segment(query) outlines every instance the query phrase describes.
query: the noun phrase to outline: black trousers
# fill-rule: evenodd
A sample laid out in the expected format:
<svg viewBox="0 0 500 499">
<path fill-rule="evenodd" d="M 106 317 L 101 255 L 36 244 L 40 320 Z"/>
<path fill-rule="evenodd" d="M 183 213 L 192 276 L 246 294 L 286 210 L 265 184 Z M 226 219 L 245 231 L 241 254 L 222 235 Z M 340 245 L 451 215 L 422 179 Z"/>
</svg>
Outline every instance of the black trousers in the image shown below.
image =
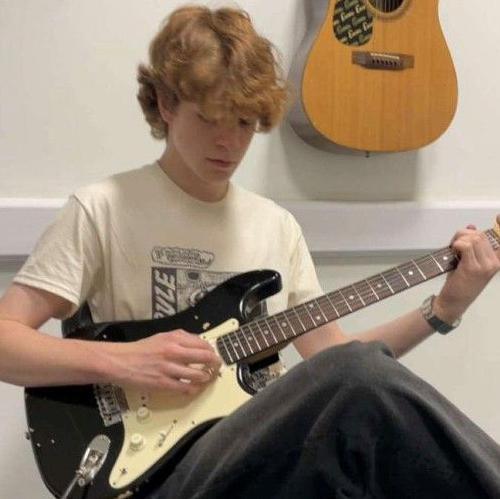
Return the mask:
<svg viewBox="0 0 500 499">
<path fill-rule="evenodd" d="M 233 414 L 220 422 L 196 442 L 176 469 L 150 499 L 265 498 L 420 498 L 500 498 L 500 447 L 438 392 L 399 363 L 382 343 L 352 343 L 329 349 L 298 365 L 285 376 L 264 390 Z"/>
</svg>

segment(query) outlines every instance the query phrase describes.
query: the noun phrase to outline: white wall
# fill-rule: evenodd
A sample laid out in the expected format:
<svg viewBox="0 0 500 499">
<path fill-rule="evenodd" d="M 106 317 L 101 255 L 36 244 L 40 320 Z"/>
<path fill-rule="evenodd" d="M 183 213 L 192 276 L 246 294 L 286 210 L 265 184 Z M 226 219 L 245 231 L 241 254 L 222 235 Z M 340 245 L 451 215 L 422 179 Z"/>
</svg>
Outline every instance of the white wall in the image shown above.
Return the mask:
<svg viewBox="0 0 500 499">
<path fill-rule="evenodd" d="M 185 1 L 143 0 L 0 0 L 0 198 L 62 198 L 79 186 L 112 173 L 137 166 L 158 157 L 162 146 L 150 139 L 136 100 L 135 68 L 145 57 L 148 42 L 164 15 Z M 455 62 L 459 81 L 459 108 L 450 129 L 436 143 L 417 152 L 365 157 L 339 156 L 316 150 L 303 143 L 286 124 L 269 136 L 257 136 L 236 178 L 242 185 L 279 200 L 390 201 L 499 201 L 500 174 L 496 154 L 500 101 L 496 96 L 500 73 L 496 66 L 500 36 L 496 21 L 500 15 L 500 4 L 494 0 L 475 1 L 440 1 L 441 21 Z M 500 286 L 498 277 L 469 312 L 461 329 L 448 338 L 435 337 L 404 359 L 405 363 L 437 387 L 498 441 L 500 437 L 499 411 L 500 397 L 493 381 L 500 378 L 500 339 L 496 323 Z M 0 497 L 48 498 L 36 472 L 27 441 L 23 440 L 24 420 L 21 389 L 0 384 L 1 408 Z M 259 29 L 281 49 L 285 69 L 289 66 L 304 31 L 302 0 L 240 0 L 239 4 L 249 11 Z M 320 278 L 328 290 L 380 271 L 401 261 L 397 255 L 381 257 L 318 260 Z M 439 285 L 433 282 L 370 308 L 343 321 L 344 328 L 355 331 L 414 306 Z M 17 266 L 4 264 L 0 268 L 0 291 L 6 287 Z M 389 231 L 393 228 L 380 223 L 380 231 Z M 56 332 L 57 324 L 52 322 L 47 329 Z M 457 228 L 451 226 L 443 241 Z"/>
<path fill-rule="evenodd" d="M 177 0 L 88 0 L 81 2 L 74 0 L 0 0 L 0 71 L 2 78 L 0 89 L 0 166 L 2 173 L 0 197 L 64 197 L 78 186 L 114 172 L 137 166 L 158 156 L 161 146 L 150 138 L 135 100 L 135 73 L 137 64 L 145 59 L 147 44 L 162 18 L 173 8 L 185 2 Z M 316 150 L 303 143 L 287 125 L 271 135 L 257 138 L 237 177 L 245 185 L 280 199 L 394 200 L 409 199 L 498 199 L 500 171 L 496 166 L 497 124 L 500 116 L 500 100 L 496 98 L 499 71 L 493 61 L 498 60 L 499 38 L 496 22 L 500 6 L 495 0 L 476 2 L 440 1 L 442 23 L 457 69 L 460 95 L 457 113 L 449 130 L 438 142 L 418 152 L 357 158 L 338 156 Z M 258 28 L 275 43 L 282 53 L 284 66 L 288 68 L 304 31 L 303 0 L 241 0 L 240 4 L 250 12 Z"/>
</svg>

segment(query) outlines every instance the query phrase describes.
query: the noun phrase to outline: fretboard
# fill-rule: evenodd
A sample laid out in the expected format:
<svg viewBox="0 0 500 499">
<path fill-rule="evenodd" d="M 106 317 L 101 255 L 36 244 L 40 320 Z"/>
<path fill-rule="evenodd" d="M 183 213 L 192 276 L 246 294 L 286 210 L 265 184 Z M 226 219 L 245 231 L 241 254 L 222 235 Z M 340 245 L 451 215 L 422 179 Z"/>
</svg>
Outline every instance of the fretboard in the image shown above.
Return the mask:
<svg viewBox="0 0 500 499">
<path fill-rule="evenodd" d="M 458 265 L 458 256 L 451 248 L 447 247 L 427 255 L 420 257 L 319 297 L 271 316 L 249 322 L 234 331 L 217 338 L 217 349 L 227 365 L 254 357 L 267 350 L 274 350 L 285 345 L 300 335 L 410 288 L 453 270 Z M 484 231 L 493 247 L 497 249 L 500 244 L 500 236 L 493 230 Z"/>
</svg>

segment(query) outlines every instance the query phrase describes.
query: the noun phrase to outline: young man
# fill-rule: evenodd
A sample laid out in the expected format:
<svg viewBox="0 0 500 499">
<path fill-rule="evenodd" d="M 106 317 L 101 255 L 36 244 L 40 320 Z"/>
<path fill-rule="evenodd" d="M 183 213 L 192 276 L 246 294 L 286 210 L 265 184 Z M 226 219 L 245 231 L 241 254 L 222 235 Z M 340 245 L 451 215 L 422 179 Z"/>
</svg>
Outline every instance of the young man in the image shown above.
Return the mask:
<svg viewBox="0 0 500 499">
<path fill-rule="evenodd" d="M 0 379 L 23 386 L 104 383 L 196 395 L 215 379 L 222 360 L 209 344 L 198 337 L 181 330 L 160 333 L 132 343 L 112 343 L 53 338 L 37 331 L 50 317 L 68 319 L 86 302 L 95 322 L 169 316 L 196 302 L 201 294 L 235 274 L 259 268 L 273 268 L 282 274 L 283 291 L 266 302 L 271 314 L 322 294 L 301 231 L 293 217 L 275 204 L 232 184 L 230 179 L 244 155 L 256 130 L 266 131 L 278 124 L 286 106 L 288 91 L 279 73 L 270 43 L 256 34 L 246 13 L 236 10 L 189 7 L 174 12 L 150 45 L 150 65 L 139 67 L 139 100 L 154 136 L 167 142 L 160 160 L 77 191 L 70 199 L 0 301 Z M 347 338 L 334 322 L 296 339 L 295 346 L 307 361 L 267 388 L 200 438 L 152 498 L 264 497 L 498 497 L 500 493 L 500 448 L 429 386 L 404 369 L 391 355 L 400 356 L 440 328 L 454 324 L 500 268 L 500 256 L 484 235 L 471 226 L 455 234 L 452 243 L 461 261 L 432 303 L 431 320 L 418 309 L 385 324 Z"/>
</svg>

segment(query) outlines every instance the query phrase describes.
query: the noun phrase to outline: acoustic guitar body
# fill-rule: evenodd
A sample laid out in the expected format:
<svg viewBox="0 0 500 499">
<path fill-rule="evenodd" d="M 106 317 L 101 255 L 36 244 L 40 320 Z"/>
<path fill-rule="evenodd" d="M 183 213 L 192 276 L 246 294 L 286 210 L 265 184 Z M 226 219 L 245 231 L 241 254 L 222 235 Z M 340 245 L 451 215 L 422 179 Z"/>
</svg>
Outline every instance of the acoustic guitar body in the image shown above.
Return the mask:
<svg viewBox="0 0 500 499">
<path fill-rule="evenodd" d="M 457 80 L 454 65 L 439 23 L 438 0 L 314 0 L 306 5 L 309 28 L 292 67 L 291 75 L 300 91 L 300 96 L 288 118 L 292 126 L 303 139 L 315 146 L 327 149 L 332 145 L 359 151 L 390 152 L 418 149 L 434 141 L 449 127 L 455 113 L 457 104 Z"/>
</svg>

